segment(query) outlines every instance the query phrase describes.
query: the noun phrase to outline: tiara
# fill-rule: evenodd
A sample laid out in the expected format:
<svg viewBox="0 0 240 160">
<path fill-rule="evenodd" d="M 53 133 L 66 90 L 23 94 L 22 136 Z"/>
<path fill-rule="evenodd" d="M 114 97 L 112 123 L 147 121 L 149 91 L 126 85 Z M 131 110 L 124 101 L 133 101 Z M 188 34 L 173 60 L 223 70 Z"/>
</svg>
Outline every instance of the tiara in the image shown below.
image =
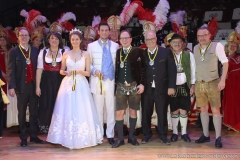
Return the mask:
<svg viewBox="0 0 240 160">
<path fill-rule="evenodd" d="M 70 33 L 71 34 L 74 32 L 80 32 L 78 33 L 82 34 L 82 31 L 76 28 L 75 28 L 71 30 Z"/>
</svg>

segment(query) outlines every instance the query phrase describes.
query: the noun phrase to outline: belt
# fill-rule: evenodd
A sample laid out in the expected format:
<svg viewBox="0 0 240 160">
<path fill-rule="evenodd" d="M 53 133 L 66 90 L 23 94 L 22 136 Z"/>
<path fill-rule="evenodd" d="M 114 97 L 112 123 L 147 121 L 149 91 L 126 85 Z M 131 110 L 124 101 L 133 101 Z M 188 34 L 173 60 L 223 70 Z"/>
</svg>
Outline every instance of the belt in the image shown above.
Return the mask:
<svg viewBox="0 0 240 160">
<path fill-rule="evenodd" d="M 120 83 L 119 81 L 119 84 L 123 85 L 128 87 L 133 86 L 137 84 L 135 80 L 134 82 L 128 83 L 127 85 L 124 83 Z"/>
</svg>

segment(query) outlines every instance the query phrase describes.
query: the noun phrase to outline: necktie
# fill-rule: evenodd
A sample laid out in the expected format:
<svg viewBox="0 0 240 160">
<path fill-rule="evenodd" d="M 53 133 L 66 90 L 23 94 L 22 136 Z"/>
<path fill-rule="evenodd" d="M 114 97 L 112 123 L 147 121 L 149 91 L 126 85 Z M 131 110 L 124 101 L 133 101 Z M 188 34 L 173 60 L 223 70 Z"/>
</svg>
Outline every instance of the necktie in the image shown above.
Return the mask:
<svg viewBox="0 0 240 160">
<path fill-rule="evenodd" d="M 127 54 L 127 49 L 122 50 L 124 51 L 124 54 Z"/>
</svg>

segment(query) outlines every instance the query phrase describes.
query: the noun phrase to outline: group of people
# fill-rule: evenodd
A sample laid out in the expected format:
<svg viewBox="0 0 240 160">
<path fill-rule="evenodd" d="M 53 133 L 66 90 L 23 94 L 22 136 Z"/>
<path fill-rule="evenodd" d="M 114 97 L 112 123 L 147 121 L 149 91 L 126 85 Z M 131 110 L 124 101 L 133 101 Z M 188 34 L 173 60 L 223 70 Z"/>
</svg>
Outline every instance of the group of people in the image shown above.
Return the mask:
<svg viewBox="0 0 240 160">
<path fill-rule="evenodd" d="M 168 47 L 164 48 L 157 45 L 156 29 L 152 27 L 146 27 L 144 34 L 146 49 L 131 46 L 132 40 L 131 32 L 127 30 L 120 31 L 121 21 L 117 16 L 112 16 L 114 23 L 100 22 L 97 27 L 99 37 L 96 41 L 96 32 L 92 27 L 87 27 L 84 33 L 76 28 L 69 31 L 69 38 L 72 48 L 63 45 L 61 33 L 63 29 L 59 23 L 53 23 L 47 36 L 45 47 L 38 51 L 41 44 L 33 41 L 37 38 L 42 38 L 37 36 L 31 40 L 33 45 L 29 45 L 31 33 L 27 27 L 18 27 L 16 34 L 18 41 L 17 46 L 11 49 L 7 45 L 3 46 L 1 41 L 6 40 L 6 36 L 0 36 L 4 65 L 1 69 L 1 78 L 7 82 L 6 93 L 13 97 L 17 97 L 18 120 L 20 132 L 19 136 L 21 140 L 20 146 L 25 147 L 30 135 L 30 142 L 39 143 L 43 142 L 37 135 L 39 129 L 41 133 L 48 133 L 46 141 L 55 144 L 60 144 L 70 149 L 78 149 L 97 145 L 102 143 L 104 136 L 103 124 L 106 123 L 106 136 L 112 148 L 116 148 L 125 144 L 123 132 L 126 116 L 129 122 L 128 143 L 138 147 L 139 143 L 134 136 L 134 132 L 139 120 L 143 131 L 142 145 L 148 143 L 153 134 L 151 127 L 152 116 L 155 108 L 157 116 L 157 133 L 160 140 L 167 145 L 178 140 L 178 125 L 180 120 L 181 128 L 181 138 L 186 142 L 192 142 L 187 132 L 188 116 L 191 104 L 190 97 L 195 94 L 197 107 L 199 107 L 203 133 L 195 142 L 202 143 L 210 141 L 209 130 L 209 117 L 208 110 L 211 106 L 216 136 L 215 147 L 222 148 L 221 131 L 222 124 L 221 107 L 221 91 L 225 89 L 222 103 L 224 110 L 224 124 L 233 129 L 239 131 L 240 123 L 233 114 L 240 114 L 237 110 L 239 105 L 231 100 L 238 95 L 233 93 L 231 85 L 235 84 L 238 88 L 240 58 L 237 52 L 240 43 L 237 38 L 240 34 L 235 32 L 229 36 L 228 43 L 226 48 L 220 42 L 211 42 L 211 32 L 207 26 L 200 27 L 197 32 L 198 43 L 194 48 L 193 53 L 185 49 L 186 38 L 176 32 L 167 37 Z M 169 119 L 172 123 L 173 132 L 169 140 L 167 137 Z M 26 111 L 29 107 L 29 131 L 26 125 Z M 167 119 L 168 106 L 170 104 L 171 118 Z M 235 109 L 229 110 L 228 107 L 236 105 Z M 0 98 L 2 112 L 4 104 Z M 115 129 L 117 133 L 117 139 L 114 139 Z M 2 135 L 2 126 L 0 132 L 0 138 Z M 145 22 L 148 26 L 152 22 Z M 228 59 L 225 53 L 225 49 L 228 54 Z M 84 39 L 88 42 L 83 44 Z"/>
</svg>

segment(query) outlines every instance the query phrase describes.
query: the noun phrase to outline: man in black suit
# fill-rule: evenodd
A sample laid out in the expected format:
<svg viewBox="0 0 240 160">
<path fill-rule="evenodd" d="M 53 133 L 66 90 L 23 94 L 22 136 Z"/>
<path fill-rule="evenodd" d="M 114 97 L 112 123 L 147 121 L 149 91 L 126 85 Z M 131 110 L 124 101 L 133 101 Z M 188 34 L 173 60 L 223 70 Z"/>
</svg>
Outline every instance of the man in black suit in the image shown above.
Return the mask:
<svg viewBox="0 0 240 160">
<path fill-rule="evenodd" d="M 151 125 L 151 117 L 153 113 L 154 104 L 155 102 L 156 111 L 158 118 L 158 136 L 162 142 L 168 145 L 171 143 L 167 137 L 168 126 L 167 119 L 168 95 L 173 95 L 176 84 L 176 67 L 173 55 L 169 49 L 160 47 L 157 44 L 157 39 L 155 31 L 147 31 L 145 34 L 145 42 L 148 48 L 146 49 L 144 54 L 145 58 L 146 70 L 146 80 L 144 94 L 144 99 L 142 111 L 142 125 L 144 136 L 142 140 L 142 144 L 147 143 L 152 136 Z"/>
<path fill-rule="evenodd" d="M 17 33 L 17 37 L 19 41 L 19 45 L 11 49 L 8 54 L 7 63 L 7 69 L 9 94 L 12 96 L 17 95 L 18 118 L 20 130 L 20 134 L 19 136 L 21 140 L 20 146 L 24 147 L 27 146 L 27 140 L 28 136 L 26 124 L 26 109 L 28 105 L 30 114 L 29 121 L 30 128 L 29 132 L 30 136 L 30 142 L 41 143 L 42 141 L 37 137 L 38 119 L 38 109 L 37 96 L 35 93 L 35 86 L 37 61 L 39 52 L 37 48 L 29 46 L 28 42 L 30 38 L 29 32 L 25 27 L 21 27 Z"/>
<path fill-rule="evenodd" d="M 128 137 L 128 142 L 135 146 L 140 145 L 134 137 L 134 131 L 136 126 L 137 118 L 137 112 L 140 108 L 140 104 L 141 94 L 144 90 L 145 76 L 145 62 L 143 54 L 143 50 L 141 48 L 131 47 L 132 38 L 130 32 L 123 30 L 120 34 L 120 42 L 123 47 L 117 50 L 115 68 L 115 84 L 116 106 L 116 125 L 118 132 L 118 138 L 111 147 L 116 148 L 124 144 L 123 131 L 123 118 L 125 110 L 129 105 L 129 115 L 130 129 Z"/>
</svg>

